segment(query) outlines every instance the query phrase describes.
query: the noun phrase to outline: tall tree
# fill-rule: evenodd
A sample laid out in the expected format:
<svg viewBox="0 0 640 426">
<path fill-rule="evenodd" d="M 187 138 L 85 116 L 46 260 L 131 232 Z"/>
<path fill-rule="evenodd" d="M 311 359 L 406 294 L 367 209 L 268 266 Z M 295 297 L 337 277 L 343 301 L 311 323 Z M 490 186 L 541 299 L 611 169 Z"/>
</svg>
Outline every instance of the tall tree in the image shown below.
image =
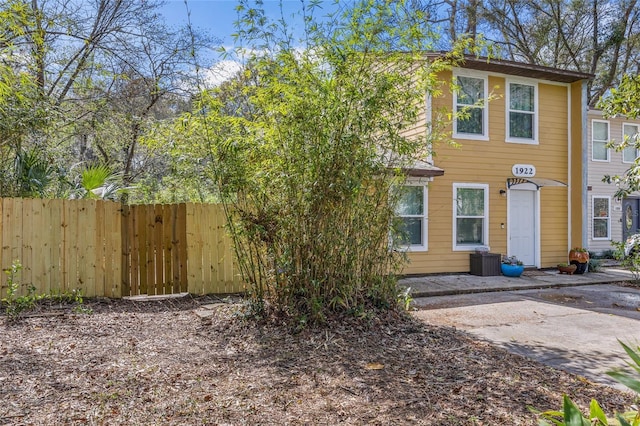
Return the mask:
<svg viewBox="0 0 640 426">
<path fill-rule="evenodd" d="M 42 156 L 36 148 L 40 148 L 43 143 L 42 132 L 54 117 L 53 111 L 47 99 L 41 94 L 35 77 L 29 64 L 18 67 L 14 58 L 20 53 L 14 43 L 15 35 L 20 33 L 22 27 L 32 21 L 27 7 L 20 3 L 12 3 L 0 10 L 0 196 L 10 196 L 44 194 L 46 184 L 50 182 L 50 176 L 44 176 L 52 170 L 47 157 Z M 34 142 L 35 147 L 28 144 L 30 140 Z"/>
<path fill-rule="evenodd" d="M 479 19 L 485 22 L 486 35 L 490 40 L 503 47 L 503 55 L 510 59 L 542 65 L 591 73 L 595 75 L 595 79 L 589 83 L 588 92 L 589 105 L 593 107 L 605 92 L 619 83 L 622 73 L 640 69 L 640 9 L 637 0 L 545 0 L 534 2 L 522 0 L 486 0 L 481 7 Z"/>
<path fill-rule="evenodd" d="M 167 27 L 158 12 L 161 1 L 61 0 L 6 0 L 0 6 L 0 10 L 13 15 L 15 23 L 5 34 L 3 41 L 9 53 L 3 58 L 10 67 L 30 73 L 42 97 L 59 111 L 55 132 L 48 135 L 45 153 L 50 152 L 67 169 L 77 161 L 90 161 L 98 159 L 109 164 L 122 175 L 125 186 L 135 182 L 145 164 L 144 153 L 140 151 L 139 139 L 150 120 L 174 115 L 180 112 L 180 95 L 188 95 L 195 86 L 192 82 L 196 62 L 207 65 L 197 56 L 212 40 L 195 32 Z"/>
</svg>

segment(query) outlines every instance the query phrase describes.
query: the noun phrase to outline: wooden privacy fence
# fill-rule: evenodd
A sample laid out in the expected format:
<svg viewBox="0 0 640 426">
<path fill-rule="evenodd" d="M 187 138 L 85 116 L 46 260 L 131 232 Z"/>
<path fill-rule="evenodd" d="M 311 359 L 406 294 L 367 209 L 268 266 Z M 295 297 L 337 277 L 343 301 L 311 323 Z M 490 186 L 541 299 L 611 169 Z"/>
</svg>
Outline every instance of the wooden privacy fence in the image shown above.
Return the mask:
<svg viewBox="0 0 640 426">
<path fill-rule="evenodd" d="M 0 268 L 8 270 L 14 261 L 19 261 L 23 267 L 16 279 L 22 284 L 34 286 L 39 295 L 80 289 L 85 296 L 118 297 L 143 294 L 156 295 L 186 292 L 197 294 L 219 294 L 241 292 L 243 288 L 234 259 L 231 242 L 225 231 L 225 219 L 221 206 L 197 204 L 153 205 L 128 206 L 113 202 L 97 200 L 59 200 L 2 198 L 0 202 Z M 8 276 L 3 273 L 0 281 L 5 295 Z"/>
</svg>

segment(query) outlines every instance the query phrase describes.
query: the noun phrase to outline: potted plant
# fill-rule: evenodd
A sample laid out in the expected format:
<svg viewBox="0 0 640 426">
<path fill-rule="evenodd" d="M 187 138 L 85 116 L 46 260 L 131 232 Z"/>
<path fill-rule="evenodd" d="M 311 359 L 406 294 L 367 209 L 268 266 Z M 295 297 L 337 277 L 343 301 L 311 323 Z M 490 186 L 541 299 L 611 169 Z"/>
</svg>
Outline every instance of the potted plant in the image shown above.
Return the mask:
<svg viewBox="0 0 640 426">
<path fill-rule="evenodd" d="M 577 267 L 575 264 L 560 263 L 557 266 L 560 274 L 565 273 L 569 275 L 571 275 L 576 271 Z"/>
<path fill-rule="evenodd" d="M 583 274 L 587 271 L 589 259 L 589 254 L 586 248 L 579 247 L 575 247 L 569 251 L 569 263 L 576 265 L 576 269 L 575 273 L 579 274 Z"/>
<path fill-rule="evenodd" d="M 505 256 L 502 260 L 501 267 L 501 271 L 503 275 L 510 277 L 520 277 L 524 271 L 524 267 L 523 262 L 519 260 L 516 256 Z"/>
</svg>

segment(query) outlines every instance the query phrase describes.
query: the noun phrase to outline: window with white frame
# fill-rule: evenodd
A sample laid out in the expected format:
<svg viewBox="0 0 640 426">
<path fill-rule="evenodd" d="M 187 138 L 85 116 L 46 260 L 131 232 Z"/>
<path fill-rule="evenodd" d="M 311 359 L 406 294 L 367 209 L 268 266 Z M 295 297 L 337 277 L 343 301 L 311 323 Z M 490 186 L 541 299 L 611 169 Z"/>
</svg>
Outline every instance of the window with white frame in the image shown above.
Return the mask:
<svg viewBox="0 0 640 426">
<path fill-rule="evenodd" d="M 508 131 L 508 136 L 507 141 L 511 142 L 534 143 L 537 139 L 537 124 L 536 89 L 536 85 L 511 82 L 508 84 L 507 97 L 508 115 L 507 119 Z"/>
<path fill-rule="evenodd" d="M 593 210 L 592 225 L 593 239 L 610 239 L 610 197 L 600 197 L 594 196 L 592 200 Z"/>
<path fill-rule="evenodd" d="M 454 250 L 472 250 L 480 246 L 488 246 L 488 185 L 482 184 L 461 184 L 454 184 L 453 191 L 453 219 Z"/>
<path fill-rule="evenodd" d="M 413 251 L 427 250 L 427 187 L 424 183 L 408 181 L 400 190 L 400 193 L 396 215 L 400 221 L 398 232 L 399 244 Z"/>
<path fill-rule="evenodd" d="M 625 142 L 630 145 L 623 149 L 623 162 L 628 163 L 633 163 L 636 159 L 638 155 L 638 151 L 636 145 L 636 140 L 639 130 L 640 126 L 632 124 L 625 123 L 623 126 L 623 137 Z"/>
<path fill-rule="evenodd" d="M 609 161 L 609 150 L 606 146 L 609 140 L 609 123 L 605 121 L 592 120 L 592 160 L 597 161 Z"/>
<path fill-rule="evenodd" d="M 456 82 L 457 87 L 454 96 L 455 112 L 462 115 L 455 118 L 454 136 L 465 138 L 478 139 L 486 139 L 487 135 L 487 129 L 488 117 L 486 97 L 487 95 L 487 79 L 485 78 L 463 75 L 456 75 Z"/>
</svg>

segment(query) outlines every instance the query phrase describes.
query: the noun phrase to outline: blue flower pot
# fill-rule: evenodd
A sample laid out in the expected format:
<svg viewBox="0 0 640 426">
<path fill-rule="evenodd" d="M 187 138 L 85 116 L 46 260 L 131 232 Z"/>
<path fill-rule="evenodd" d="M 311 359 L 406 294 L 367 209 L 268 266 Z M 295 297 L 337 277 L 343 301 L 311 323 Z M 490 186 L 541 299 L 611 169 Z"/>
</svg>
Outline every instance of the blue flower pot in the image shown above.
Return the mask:
<svg viewBox="0 0 640 426">
<path fill-rule="evenodd" d="M 522 265 L 516 265 L 504 264 L 505 263 L 501 264 L 501 271 L 504 276 L 511 277 L 520 277 L 522 274 L 524 270 L 524 266 Z"/>
</svg>

